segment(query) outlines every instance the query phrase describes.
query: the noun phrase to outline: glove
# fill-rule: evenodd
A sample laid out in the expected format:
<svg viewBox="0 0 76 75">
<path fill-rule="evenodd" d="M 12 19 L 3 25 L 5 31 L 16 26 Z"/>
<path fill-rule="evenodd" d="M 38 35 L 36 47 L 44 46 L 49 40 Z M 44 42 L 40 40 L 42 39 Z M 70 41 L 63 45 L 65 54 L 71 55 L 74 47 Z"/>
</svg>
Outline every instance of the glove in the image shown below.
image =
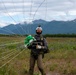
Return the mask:
<svg viewBox="0 0 76 75">
<path fill-rule="evenodd" d="M 32 39 L 28 42 L 31 43 L 33 42 L 33 39 Z"/>
<path fill-rule="evenodd" d="M 43 46 L 37 45 L 36 44 L 36 49 L 41 49 L 42 47 Z"/>
</svg>

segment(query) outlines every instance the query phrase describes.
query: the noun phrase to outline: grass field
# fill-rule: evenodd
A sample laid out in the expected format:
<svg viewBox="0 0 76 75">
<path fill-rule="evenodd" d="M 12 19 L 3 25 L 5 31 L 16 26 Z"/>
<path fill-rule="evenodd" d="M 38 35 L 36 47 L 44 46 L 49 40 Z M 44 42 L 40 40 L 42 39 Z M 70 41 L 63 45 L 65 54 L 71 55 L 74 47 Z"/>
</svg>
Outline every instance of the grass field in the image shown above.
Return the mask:
<svg viewBox="0 0 76 75">
<path fill-rule="evenodd" d="M 76 38 L 46 38 L 48 42 L 49 50 L 50 48 L 50 53 L 46 54 L 43 60 L 43 62 L 44 68 L 47 74 L 48 75 L 76 75 Z M 24 42 L 24 37 L 0 37 L 0 75 L 28 75 L 29 65 L 30 50 L 26 49 L 23 47 L 24 43 L 23 40 Z M 35 66 L 35 68 L 34 75 L 39 75 L 40 73 L 37 67 L 37 63 Z"/>
</svg>

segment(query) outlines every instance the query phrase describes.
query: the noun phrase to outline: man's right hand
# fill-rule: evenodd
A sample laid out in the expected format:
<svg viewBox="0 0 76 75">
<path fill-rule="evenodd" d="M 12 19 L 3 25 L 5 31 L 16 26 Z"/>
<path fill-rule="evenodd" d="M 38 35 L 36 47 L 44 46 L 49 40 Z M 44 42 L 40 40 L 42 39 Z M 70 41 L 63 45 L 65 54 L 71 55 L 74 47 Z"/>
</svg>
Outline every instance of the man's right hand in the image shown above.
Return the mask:
<svg viewBox="0 0 76 75">
<path fill-rule="evenodd" d="M 43 47 L 40 45 L 36 45 L 36 49 L 41 49 Z"/>
</svg>

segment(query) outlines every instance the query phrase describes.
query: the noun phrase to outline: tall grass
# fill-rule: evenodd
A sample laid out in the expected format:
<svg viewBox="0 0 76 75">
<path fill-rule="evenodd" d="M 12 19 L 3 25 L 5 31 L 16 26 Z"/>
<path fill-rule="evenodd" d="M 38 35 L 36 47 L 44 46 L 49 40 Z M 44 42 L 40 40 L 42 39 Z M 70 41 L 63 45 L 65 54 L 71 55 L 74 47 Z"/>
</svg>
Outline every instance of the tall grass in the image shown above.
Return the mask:
<svg viewBox="0 0 76 75">
<path fill-rule="evenodd" d="M 49 50 L 50 48 L 50 53 L 46 54 L 45 55 L 44 60 L 43 58 L 44 69 L 48 74 L 48 72 L 51 73 L 52 75 L 56 75 L 54 74 L 59 73 L 59 75 L 76 75 L 76 45 L 75 47 L 76 43 L 76 38 L 46 38 L 48 42 Z M 0 66 L 7 62 L 8 61 L 13 57 L 20 52 L 20 51 L 25 50 L 25 51 L 14 59 L 9 63 L 2 68 L 0 70 L 0 75 L 28 75 L 29 66 L 30 54 L 30 50 L 26 49 L 23 47 L 23 43 L 19 44 L 11 45 L 8 46 L 0 47 L 0 57 L 7 55 L 8 53 L 3 54 L 5 55 L 1 55 L 2 52 L 10 51 L 10 50 L 14 51 L 12 50 L 17 50 L 17 53 L 13 55 L 6 60 L 3 60 L 1 63 L 0 61 Z M 6 41 L 3 41 L 3 43 L 7 43 L 8 44 L 11 40 L 11 42 L 15 42 L 15 40 L 19 42 L 20 41 L 24 40 L 23 36 L 21 39 L 21 37 L 15 38 L 13 39 L 12 37 L 12 41 L 10 37 L 5 37 L 7 38 L 0 38 L 1 39 L 0 42 L 1 40 L 0 44 L 2 44 L 2 41 L 4 39 L 6 39 Z M 39 75 L 40 73 L 37 67 L 38 66 L 35 66 L 34 75 Z"/>
</svg>

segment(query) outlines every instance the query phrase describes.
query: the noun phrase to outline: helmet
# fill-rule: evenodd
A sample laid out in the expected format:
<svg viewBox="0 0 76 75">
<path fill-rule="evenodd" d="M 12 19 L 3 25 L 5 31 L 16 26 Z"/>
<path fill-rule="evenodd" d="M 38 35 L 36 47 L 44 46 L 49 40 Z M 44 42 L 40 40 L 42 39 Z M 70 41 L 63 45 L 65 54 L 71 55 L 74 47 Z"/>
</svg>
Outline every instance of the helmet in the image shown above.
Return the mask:
<svg viewBox="0 0 76 75">
<path fill-rule="evenodd" d="M 39 25 L 36 29 L 36 33 L 39 34 L 43 33 L 42 32 L 42 27 Z"/>
</svg>

